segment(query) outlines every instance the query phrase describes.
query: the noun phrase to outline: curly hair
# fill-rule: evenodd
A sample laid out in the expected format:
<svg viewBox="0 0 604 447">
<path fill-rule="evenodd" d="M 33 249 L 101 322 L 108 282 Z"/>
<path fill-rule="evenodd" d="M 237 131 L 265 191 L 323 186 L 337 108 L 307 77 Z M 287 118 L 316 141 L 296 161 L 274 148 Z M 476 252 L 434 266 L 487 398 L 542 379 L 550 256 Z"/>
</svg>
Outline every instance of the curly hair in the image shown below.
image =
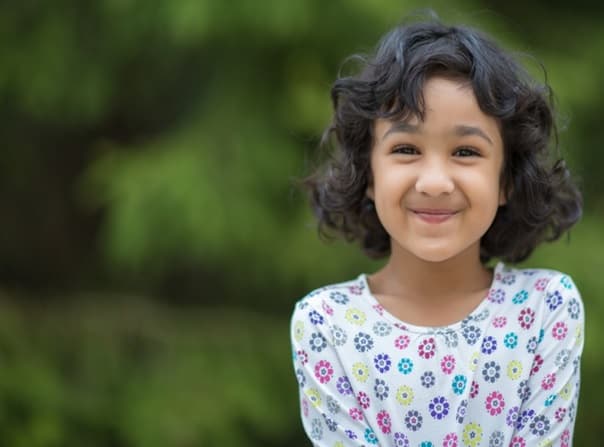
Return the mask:
<svg viewBox="0 0 604 447">
<path fill-rule="evenodd" d="M 376 118 L 403 119 L 412 115 L 424 119 L 423 86 L 427 79 L 436 75 L 462 79 L 470 84 L 481 110 L 499 121 L 504 147 L 504 162 L 501 178 L 501 185 L 506 194 L 507 204 L 500 206 L 490 227 L 480 240 L 480 256 L 483 263 L 494 257 L 512 263 L 526 259 L 540 242 L 556 240 L 579 219 L 582 213 L 582 197 L 562 159 L 558 159 L 558 143 L 551 87 L 545 82 L 541 83 L 531 78 L 511 54 L 498 47 L 491 39 L 475 29 L 464 26 L 448 26 L 435 19 L 396 27 L 383 37 L 372 55 L 354 55 L 350 59 L 360 62 L 360 69 L 353 75 L 339 77 L 332 86 L 331 95 L 334 112 L 332 123 L 324 132 L 321 145 L 329 150 L 330 155 L 318 169 L 304 180 L 322 236 L 342 235 L 349 241 L 358 240 L 366 254 L 376 259 L 390 254 L 390 237 L 380 222 L 373 203 L 365 194 L 371 179 L 370 157 L 373 141 L 373 125 Z"/>
</svg>

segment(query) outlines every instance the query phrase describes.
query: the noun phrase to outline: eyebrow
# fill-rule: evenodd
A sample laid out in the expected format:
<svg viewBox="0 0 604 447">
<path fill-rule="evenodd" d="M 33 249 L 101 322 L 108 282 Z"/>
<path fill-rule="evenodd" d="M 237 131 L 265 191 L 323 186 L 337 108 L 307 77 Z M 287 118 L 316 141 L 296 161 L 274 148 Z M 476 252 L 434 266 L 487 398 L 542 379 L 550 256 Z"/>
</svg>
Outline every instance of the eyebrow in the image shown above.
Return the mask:
<svg viewBox="0 0 604 447">
<path fill-rule="evenodd" d="M 491 139 L 483 130 L 478 127 L 466 125 L 457 125 L 454 129 L 455 135 L 460 136 L 472 136 L 472 135 L 480 137 L 484 139 L 493 145 L 493 141 Z M 419 133 L 419 126 L 400 121 L 392 123 L 392 125 L 385 133 L 382 137 L 382 140 L 392 133 Z"/>
</svg>

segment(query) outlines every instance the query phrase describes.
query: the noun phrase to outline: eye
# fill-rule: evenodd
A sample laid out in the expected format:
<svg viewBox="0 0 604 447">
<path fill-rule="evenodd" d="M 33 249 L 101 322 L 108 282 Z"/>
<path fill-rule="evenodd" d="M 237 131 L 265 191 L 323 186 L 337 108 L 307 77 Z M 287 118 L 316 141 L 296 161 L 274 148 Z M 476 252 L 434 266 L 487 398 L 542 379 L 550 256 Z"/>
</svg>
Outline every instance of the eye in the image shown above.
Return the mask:
<svg viewBox="0 0 604 447">
<path fill-rule="evenodd" d="M 419 154 L 419 152 L 417 148 L 413 146 L 407 145 L 400 145 L 398 146 L 397 146 L 392 149 L 392 153 L 406 155 L 415 155 Z"/>
<path fill-rule="evenodd" d="M 481 155 L 479 151 L 471 147 L 459 147 L 454 153 L 455 156 L 462 157 L 468 157 L 479 156 Z"/>
</svg>

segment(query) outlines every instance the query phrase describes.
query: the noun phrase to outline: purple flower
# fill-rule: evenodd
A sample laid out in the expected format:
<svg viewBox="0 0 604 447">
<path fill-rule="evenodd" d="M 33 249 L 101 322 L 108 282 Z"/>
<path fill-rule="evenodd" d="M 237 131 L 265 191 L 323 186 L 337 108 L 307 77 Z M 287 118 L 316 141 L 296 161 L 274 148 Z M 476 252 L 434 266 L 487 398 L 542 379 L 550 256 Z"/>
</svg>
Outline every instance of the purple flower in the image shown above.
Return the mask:
<svg viewBox="0 0 604 447">
<path fill-rule="evenodd" d="M 446 399 L 442 396 L 438 396 L 431 401 L 429 405 L 429 410 L 432 417 L 439 420 L 443 418 L 448 414 L 450 406 Z"/>
<path fill-rule="evenodd" d="M 337 381 L 336 387 L 340 394 L 347 395 L 353 394 L 352 393 L 352 389 L 351 384 L 347 376 L 341 376 Z"/>
</svg>

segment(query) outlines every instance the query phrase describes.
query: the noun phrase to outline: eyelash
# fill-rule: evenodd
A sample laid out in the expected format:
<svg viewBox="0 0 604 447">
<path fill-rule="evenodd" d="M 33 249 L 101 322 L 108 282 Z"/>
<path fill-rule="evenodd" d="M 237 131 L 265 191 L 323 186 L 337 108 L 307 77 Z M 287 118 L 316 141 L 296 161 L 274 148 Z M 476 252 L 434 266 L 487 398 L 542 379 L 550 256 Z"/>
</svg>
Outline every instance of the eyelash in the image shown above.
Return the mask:
<svg viewBox="0 0 604 447">
<path fill-rule="evenodd" d="M 393 148 L 392 153 L 406 155 L 416 155 L 420 152 L 416 147 L 408 145 L 400 145 L 402 146 L 397 146 Z M 481 156 L 480 152 L 476 149 L 469 147 L 462 146 L 455 150 L 454 155 L 462 152 L 466 155 L 459 155 L 461 158 L 466 157 Z"/>
</svg>

